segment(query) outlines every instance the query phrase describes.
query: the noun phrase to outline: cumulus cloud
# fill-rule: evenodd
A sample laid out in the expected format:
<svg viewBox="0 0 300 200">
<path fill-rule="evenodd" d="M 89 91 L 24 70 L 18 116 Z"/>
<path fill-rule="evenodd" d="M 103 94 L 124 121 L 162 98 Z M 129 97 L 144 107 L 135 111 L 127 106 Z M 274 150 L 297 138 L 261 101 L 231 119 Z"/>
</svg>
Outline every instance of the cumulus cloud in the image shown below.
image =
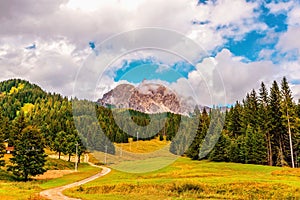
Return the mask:
<svg viewBox="0 0 300 200">
<path fill-rule="evenodd" d="M 299 33 L 300 35 L 300 4 L 295 4 L 291 9 L 289 13 L 288 11 L 287 18 L 288 30 L 280 36 L 279 41 L 277 45 L 277 48 L 282 51 L 287 52 L 297 48 L 298 52 L 300 48 Z"/>
<path fill-rule="evenodd" d="M 295 2 L 291 1 L 287 1 L 289 2 L 271 2 L 267 4 L 266 5 L 267 8 L 270 9 L 270 12 L 276 14 L 278 14 L 283 13 L 288 11 L 294 6 Z"/>
<path fill-rule="evenodd" d="M 289 52 L 293 53 L 293 50 L 296 51 L 297 55 L 299 55 L 300 43 L 300 41 L 298 36 L 300 35 L 300 27 L 289 27 L 288 31 L 282 34 L 279 41 L 277 45 L 277 48 L 284 52 Z"/>
<path fill-rule="evenodd" d="M 185 84 L 183 79 L 178 80 L 172 87 L 184 96 L 194 95 L 198 97 L 197 101 L 199 104 L 206 105 L 231 104 L 238 100 L 242 100 L 248 92 L 249 92 L 253 89 L 258 89 L 262 80 L 268 85 L 272 80 L 277 79 L 278 71 L 270 61 L 261 61 L 249 63 L 245 63 L 242 61 L 242 57 L 236 57 L 228 49 L 224 49 L 214 57 L 204 59 L 201 63 L 197 64 L 197 70 L 190 73 Z"/>
<path fill-rule="evenodd" d="M 259 13 L 255 11 L 260 7 L 259 3 L 255 1 L 231 1 L 227 0 L 211 1 L 197 6 L 197 1 L 168 0 L 164 1 L 158 0 L 106 0 L 96 1 L 66 0 L 62 1 L 56 0 L 43 0 L 38 4 L 32 0 L 24 1 L 0 1 L 0 52 L 1 80 L 14 77 L 25 78 L 40 85 L 47 90 L 59 92 L 65 95 L 71 95 L 74 82 L 78 81 L 82 88 L 89 77 L 85 77 L 81 80 L 75 80 L 76 74 L 83 64 L 87 64 L 86 58 L 95 54 L 89 47 L 89 42 L 92 41 L 98 44 L 110 37 L 121 32 L 146 27 L 159 27 L 173 30 L 192 39 L 199 45 L 195 48 L 185 49 L 183 54 L 187 57 L 193 57 L 193 61 L 198 70 L 190 72 L 187 83 L 183 78 L 177 81 L 178 85 L 172 85 L 181 93 L 191 93 L 198 88 L 211 88 L 211 91 L 205 89 L 203 97 L 213 90 L 217 100 L 221 100 L 224 95 L 223 90 L 225 86 L 228 103 L 243 97 L 245 92 L 257 85 L 258 81 L 272 79 L 277 72 L 272 63 L 264 61 L 249 63 L 242 63 L 241 58 L 233 55 L 227 50 L 220 51 L 215 58 L 203 58 L 202 52 L 207 51 L 208 53 L 221 48 L 229 37 L 239 41 L 245 34 L 253 30 L 260 31 L 267 29 L 267 25 L 257 20 Z M 288 4 L 267 4 L 272 12 L 276 13 L 287 10 L 291 10 L 288 20 L 289 28 L 280 38 L 277 48 L 286 51 L 300 46 L 295 37 L 300 34 L 298 26 L 299 20 L 299 7 Z M 112 66 L 110 74 L 104 77 L 103 91 L 107 91 L 116 84 L 113 80 L 114 73 L 120 66 Z M 167 36 L 165 40 L 157 41 L 175 52 L 183 48 L 185 40 L 170 44 Z M 176 59 L 166 56 L 162 53 L 157 53 L 168 65 Z M 116 55 L 108 53 L 106 59 L 114 60 Z M 29 50 L 24 48 L 36 43 L 36 49 Z M 138 57 L 148 56 L 152 54 L 142 52 Z M 204 103 L 211 104 L 212 99 L 203 99 Z M 90 79 L 96 82 L 100 79 L 96 75 Z M 119 49 L 117 53 L 126 53 L 126 49 Z M 272 52 L 261 52 L 261 56 L 268 55 Z M 155 37 L 155 35 L 148 34 L 147 38 Z M 194 60 L 202 60 L 198 65 Z M 88 73 L 93 74 L 94 70 Z M 94 66 L 100 68 L 104 66 Z"/>
</svg>

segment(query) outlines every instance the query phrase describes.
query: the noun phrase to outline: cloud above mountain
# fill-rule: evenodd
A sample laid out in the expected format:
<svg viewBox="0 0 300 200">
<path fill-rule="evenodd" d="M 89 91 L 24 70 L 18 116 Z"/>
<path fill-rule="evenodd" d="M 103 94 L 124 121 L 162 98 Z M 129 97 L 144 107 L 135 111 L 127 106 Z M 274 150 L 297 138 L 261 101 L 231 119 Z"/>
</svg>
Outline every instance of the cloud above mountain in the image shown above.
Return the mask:
<svg viewBox="0 0 300 200">
<path fill-rule="evenodd" d="M 297 38 L 299 34 L 299 14 L 300 4 L 293 1 L 271 1 L 267 3 L 263 1 L 233 1 L 225 0 L 209 1 L 155 0 L 151 1 L 141 0 L 108 0 L 94 1 L 66 0 L 62 1 L 54 0 L 43 0 L 38 4 L 32 0 L 22 1 L 0 1 L 0 52 L 1 80 L 17 77 L 27 79 L 40 85 L 47 90 L 58 92 L 68 96 L 72 95 L 77 73 L 85 63 L 88 57 L 97 54 L 101 57 L 101 52 L 96 52 L 95 47 L 91 48 L 91 42 L 97 47 L 100 43 L 117 34 L 136 29 L 147 27 L 156 27 L 173 30 L 195 41 L 201 49 L 190 49 L 188 53 L 196 58 L 195 66 L 188 69 L 185 76 L 167 84 L 184 94 L 193 91 L 198 94 L 202 93 L 203 102 L 210 102 L 213 95 L 216 103 L 222 101 L 225 95 L 227 103 L 233 103 L 236 99 L 240 100 L 251 88 L 258 88 L 261 81 L 265 81 L 268 85 L 272 80 L 279 80 L 284 75 L 291 81 L 295 99 L 300 98 L 299 75 L 299 51 L 300 45 Z M 102 79 L 103 85 L 98 85 L 97 91 L 101 88 L 108 88 L 102 92 L 119 83 L 115 79 L 118 71 L 122 65 L 112 66 L 109 73 L 105 74 Z M 216 76 L 210 73 L 210 78 L 221 76 L 210 82 L 214 84 L 209 86 L 207 81 L 203 82 L 201 76 L 204 72 L 209 59 L 209 65 Z M 125 58 L 130 62 L 134 59 L 144 59 L 150 56 L 155 57 L 155 53 L 141 52 Z M 176 69 L 170 59 L 161 59 L 159 70 Z M 207 57 L 197 55 L 201 50 L 206 50 Z M 189 65 L 177 65 L 184 70 Z M 210 88 L 206 91 L 196 91 L 202 88 Z M 173 46 L 181 49 L 180 42 Z M 122 80 L 122 82 L 130 82 L 130 80 Z M 166 38 L 162 43 L 169 42 Z M 35 48 L 26 48 L 34 45 Z M 210 92 L 214 94 L 208 97 Z M 159 57 L 163 58 L 162 52 Z M 121 63 L 125 60 L 120 58 Z"/>
</svg>

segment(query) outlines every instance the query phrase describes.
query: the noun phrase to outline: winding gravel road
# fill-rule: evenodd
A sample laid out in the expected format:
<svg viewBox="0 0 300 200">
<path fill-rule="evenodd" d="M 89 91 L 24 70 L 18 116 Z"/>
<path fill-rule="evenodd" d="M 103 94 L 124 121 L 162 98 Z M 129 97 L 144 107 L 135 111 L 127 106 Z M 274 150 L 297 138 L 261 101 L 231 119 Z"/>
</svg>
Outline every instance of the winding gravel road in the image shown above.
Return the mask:
<svg viewBox="0 0 300 200">
<path fill-rule="evenodd" d="M 80 199 L 72 198 L 68 197 L 62 194 L 62 190 L 63 192 L 66 188 L 67 189 L 81 185 L 94 180 L 107 174 L 110 173 L 111 169 L 106 167 L 101 166 L 97 166 L 91 163 L 88 163 L 91 165 L 97 167 L 102 168 L 102 170 L 101 172 L 90 177 L 77 182 L 72 183 L 67 185 L 54 188 L 42 191 L 41 193 L 40 191 L 40 196 L 41 196 L 48 199 L 55 200 L 78 200 Z"/>
</svg>

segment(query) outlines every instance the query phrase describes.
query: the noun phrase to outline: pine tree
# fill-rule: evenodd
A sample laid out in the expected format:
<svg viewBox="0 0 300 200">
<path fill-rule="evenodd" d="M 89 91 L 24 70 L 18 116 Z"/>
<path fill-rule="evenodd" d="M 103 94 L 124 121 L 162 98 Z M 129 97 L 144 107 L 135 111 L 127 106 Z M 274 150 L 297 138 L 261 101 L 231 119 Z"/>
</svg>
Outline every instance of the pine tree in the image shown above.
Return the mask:
<svg viewBox="0 0 300 200">
<path fill-rule="evenodd" d="M 272 139 L 270 134 L 271 118 L 269 108 L 269 99 L 268 92 L 264 83 L 263 81 L 261 84 L 261 87 L 259 91 L 259 112 L 258 110 L 259 123 L 258 123 L 260 128 L 262 132 L 265 136 L 265 140 L 267 141 L 266 145 L 267 149 L 267 161 L 270 166 L 274 165 L 273 164 L 273 160 L 272 143 Z"/>
<path fill-rule="evenodd" d="M 5 165 L 5 161 L 1 159 L 5 156 L 4 155 L 6 150 L 5 151 L 4 139 L 4 135 L 1 129 L 1 126 L 0 129 L 0 167 Z"/>
<path fill-rule="evenodd" d="M 33 176 L 37 175 L 42 174 L 46 171 L 44 167 L 46 160 L 46 156 L 44 150 L 44 143 L 41 135 L 39 130 L 33 127 L 28 126 L 21 132 L 20 139 L 15 144 L 15 149 L 13 153 L 13 157 L 10 160 L 12 164 L 8 166 L 8 171 L 14 172 L 12 173 L 25 181 L 29 180 L 29 176 Z"/>
<path fill-rule="evenodd" d="M 229 138 L 225 132 L 227 131 L 223 130 L 219 138 L 219 139 L 214 148 L 210 153 L 209 156 L 209 160 L 221 162 L 219 161 L 223 161 L 228 162 L 229 160 L 230 139 Z"/>
<path fill-rule="evenodd" d="M 26 120 L 25 115 L 23 111 L 20 111 L 18 116 L 15 119 L 12 124 L 12 129 L 10 133 L 10 140 L 12 146 L 20 140 L 20 136 L 23 130 L 24 129 L 26 128 L 28 124 Z"/>
<path fill-rule="evenodd" d="M 265 163 L 266 155 L 266 147 L 265 143 L 264 136 L 259 128 L 256 130 L 249 125 L 248 126 L 246 131 L 244 147 L 245 153 L 245 163 L 258 164 L 263 164 Z"/>
<path fill-rule="evenodd" d="M 193 159 L 194 160 L 198 160 L 199 158 L 199 153 L 200 147 L 205 136 L 207 132 L 209 124 L 209 119 L 208 112 L 207 114 L 205 107 L 201 115 L 199 110 L 195 109 L 195 113 L 197 117 L 198 115 L 199 121 L 198 128 L 195 136 L 194 139 L 187 152 L 187 156 Z"/>
<path fill-rule="evenodd" d="M 289 151 L 289 155 L 286 156 L 289 157 L 289 158 L 291 165 L 294 169 L 295 166 L 294 161 L 293 148 L 292 136 L 293 138 L 295 131 L 296 133 L 296 110 L 292 95 L 286 78 L 285 76 L 282 80 L 281 85 L 281 89 L 282 101 L 281 105 L 282 113 L 283 126 L 285 130 L 283 131 L 287 134 L 283 134 L 283 136 L 284 142 L 288 140 L 289 148 L 287 151 Z M 287 140 L 285 136 L 289 135 Z"/>
<path fill-rule="evenodd" d="M 210 118 L 209 128 L 206 130 L 206 134 L 200 147 L 199 158 L 202 159 L 207 157 L 208 155 L 213 149 L 215 145 L 218 141 L 220 137 L 221 133 L 223 129 L 224 121 L 225 117 L 223 112 L 222 114 L 219 109 L 212 109 L 209 114 Z"/>
<path fill-rule="evenodd" d="M 274 81 L 271 88 L 270 97 L 270 108 L 271 124 L 270 130 L 271 138 L 273 138 L 274 142 L 274 148 L 272 148 L 274 161 L 277 166 L 282 166 L 286 165 L 286 162 L 284 156 L 283 136 L 282 117 L 281 106 L 282 98 L 278 85 L 276 81 Z"/>
<path fill-rule="evenodd" d="M 258 124 L 257 122 L 258 114 L 258 99 L 255 90 L 251 90 L 253 91 L 249 94 L 247 94 L 246 98 L 243 102 L 243 109 L 244 107 L 242 114 L 243 118 L 242 119 L 242 131 L 244 134 L 248 126 L 249 125 L 254 128 L 256 128 Z"/>
<path fill-rule="evenodd" d="M 6 118 L 3 116 L 2 111 L 1 109 L 0 111 L 0 167 L 5 165 L 5 161 L 3 160 L 1 160 L 4 156 L 6 150 L 5 149 L 4 141 L 5 139 L 5 128 Z"/>
<path fill-rule="evenodd" d="M 228 121 L 227 126 L 228 130 L 232 137 L 236 138 L 240 135 L 242 134 L 242 108 L 241 104 L 237 101 L 234 107 L 230 109 L 230 110 L 228 114 Z"/>
<path fill-rule="evenodd" d="M 66 149 L 68 144 L 67 137 L 67 136 L 66 132 L 62 131 L 58 132 L 55 138 L 51 149 L 57 152 L 59 157 L 57 158 L 60 159 L 61 155 L 61 153 L 66 153 Z"/>
</svg>

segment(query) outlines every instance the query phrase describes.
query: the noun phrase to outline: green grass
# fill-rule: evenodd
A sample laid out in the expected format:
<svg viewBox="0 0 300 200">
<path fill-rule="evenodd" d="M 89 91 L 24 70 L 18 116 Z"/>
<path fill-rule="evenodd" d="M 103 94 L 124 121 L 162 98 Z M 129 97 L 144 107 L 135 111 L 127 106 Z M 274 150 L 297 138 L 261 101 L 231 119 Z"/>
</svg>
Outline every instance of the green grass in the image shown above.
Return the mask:
<svg viewBox="0 0 300 200">
<path fill-rule="evenodd" d="M 59 178 L 48 180 L 35 180 L 27 182 L 19 182 L 14 179 L 15 178 L 6 172 L 7 171 L 0 170 L 0 199 L 18 200 L 29 199 L 40 199 L 38 193 L 43 190 L 64 185 L 78 181 L 91 176 L 99 172 L 101 169 L 93 167 L 87 164 L 83 163 L 79 165 L 79 171 L 74 173 L 65 175 Z M 60 164 L 60 167 L 63 168 L 68 167 L 69 164 L 74 166 L 74 163 L 69 163 L 61 160 L 49 159 L 52 163 Z"/>
<path fill-rule="evenodd" d="M 93 167 L 85 163 L 79 165 L 79 172 L 68 174 L 60 178 L 50 180 L 40 184 L 40 187 L 43 189 L 47 189 L 55 187 L 61 186 L 78 181 L 91 176 L 101 171 L 101 169 Z"/>
<path fill-rule="evenodd" d="M 85 199 L 184 199 L 210 198 L 215 199 L 300 199 L 300 169 L 282 168 L 265 166 L 228 163 L 220 163 L 204 161 L 192 161 L 187 158 L 180 158 L 169 166 L 154 172 L 134 174 L 127 173 L 114 170 L 109 174 L 85 185 L 65 191 L 65 194 L 73 197 Z"/>
<path fill-rule="evenodd" d="M 56 159 L 48 157 L 45 159 L 47 160 L 45 166 L 46 169 L 49 170 L 69 170 L 74 169 L 74 163 L 72 162 L 68 162 L 64 160 L 60 159 Z"/>
<path fill-rule="evenodd" d="M 170 144 L 170 141 L 166 141 L 166 139 L 165 139 L 161 141 L 160 142 L 159 137 L 158 137 L 151 140 L 144 140 L 146 141 L 141 140 L 137 141 L 133 141 L 132 138 L 129 138 L 128 143 L 115 143 L 116 146 L 123 149 L 125 151 L 136 153 L 147 153 L 155 151 L 165 147 L 165 146 Z"/>
<path fill-rule="evenodd" d="M 70 189 L 64 192 L 68 196 L 85 199 L 127 199 L 129 200 L 140 199 L 205 199 L 209 198 L 214 199 L 300 199 L 300 169 L 296 169 L 231 163 L 200 161 L 193 161 L 187 158 L 179 158 L 177 161 L 166 167 L 153 172 L 133 174 L 114 170 L 109 174 L 85 185 Z M 33 181 L 24 183 L 15 181 L 11 175 L 4 171 L 0 171 L 0 199 L 39 199 L 38 194 L 41 190 L 60 186 L 80 180 L 99 172 L 100 169 L 92 167 L 86 164 L 80 164 L 79 168 L 79 172 L 66 175 L 57 179 Z M 74 164 L 65 161 L 50 159 L 49 165 L 64 169 L 72 166 Z M 130 160 L 130 164 L 126 167 L 133 167 L 139 162 Z M 152 162 L 139 163 L 146 168 Z M 154 162 L 161 163 L 160 158 Z"/>
<path fill-rule="evenodd" d="M 129 143 L 115 144 L 115 154 L 106 154 L 100 151 L 96 151 L 92 152 L 93 158 L 94 163 L 104 163 L 104 159 L 112 168 L 122 171 L 133 172 L 131 171 L 142 173 L 142 172 L 153 171 L 166 166 L 173 162 L 178 156 L 176 156 L 169 151 L 170 142 L 165 140 L 161 141 L 157 138 L 147 141 L 141 141 L 143 140 L 136 141 L 132 141 L 132 138 L 129 138 Z"/>
<path fill-rule="evenodd" d="M 115 165 L 111 165 L 114 169 L 131 173 L 142 173 L 147 172 L 154 171 L 170 164 L 173 163 L 176 158 L 175 156 L 171 157 L 163 157 L 151 158 L 147 158 L 143 160 L 127 161 L 125 161 Z"/>
</svg>

